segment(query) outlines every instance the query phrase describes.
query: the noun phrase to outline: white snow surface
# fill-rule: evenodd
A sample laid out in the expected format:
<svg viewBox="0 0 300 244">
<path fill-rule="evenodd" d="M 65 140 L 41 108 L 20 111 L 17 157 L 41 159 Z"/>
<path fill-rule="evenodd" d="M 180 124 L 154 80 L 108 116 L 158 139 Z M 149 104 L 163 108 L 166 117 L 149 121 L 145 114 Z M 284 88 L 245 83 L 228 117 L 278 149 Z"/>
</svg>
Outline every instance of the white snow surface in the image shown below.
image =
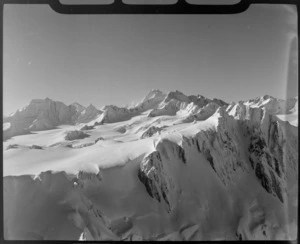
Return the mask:
<svg viewBox="0 0 300 244">
<path fill-rule="evenodd" d="M 178 91 L 166 94 L 158 90 L 153 90 L 133 108 L 121 108 L 112 105 L 106 106 L 99 110 L 92 105 L 86 108 L 77 103 L 67 106 L 49 99 L 32 101 L 30 105 L 4 119 L 3 129 L 12 133 L 3 141 L 4 213 L 4 238 L 10 240 L 205 240 L 294 240 L 297 236 L 298 180 L 298 97 L 284 101 L 269 96 L 229 104 L 217 99 L 208 99 L 202 96 L 187 96 Z M 23 113 L 30 113 L 35 120 L 27 120 Z M 67 133 L 76 135 L 71 141 L 66 139 Z M 152 129 L 156 132 L 144 137 L 144 133 Z M 31 125 L 40 125 L 33 130 L 28 130 Z M 87 130 L 81 130 L 86 125 Z"/>
</svg>

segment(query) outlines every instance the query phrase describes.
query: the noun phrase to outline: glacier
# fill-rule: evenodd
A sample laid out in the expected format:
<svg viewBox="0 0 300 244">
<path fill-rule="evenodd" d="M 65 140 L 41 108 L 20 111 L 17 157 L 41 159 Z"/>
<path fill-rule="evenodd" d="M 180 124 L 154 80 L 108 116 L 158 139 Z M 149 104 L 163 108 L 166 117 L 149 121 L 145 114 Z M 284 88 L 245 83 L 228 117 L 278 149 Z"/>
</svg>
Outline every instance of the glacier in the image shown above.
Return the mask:
<svg viewBox="0 0 300 244">
<path fill-rule="evenodd" d="M 129 108 L 107 105 L 99 109 L 91 105 L 86 108 L 78 103 L 68 105 L 49 99 L 34 99 L 28 105 L 3 119 L 3 161 L 4 239 L 9 240 L 195 240 L 293 240 L 297 239 L 298 207 L 298 97 L 283 100 L 267 95 L 250 100 L 228 103 L 219 99 L 210 99 L 200 95 L 186 95 L 179 91 L 165 93 L 154 88 L 139 102 Z"/>
</svg>

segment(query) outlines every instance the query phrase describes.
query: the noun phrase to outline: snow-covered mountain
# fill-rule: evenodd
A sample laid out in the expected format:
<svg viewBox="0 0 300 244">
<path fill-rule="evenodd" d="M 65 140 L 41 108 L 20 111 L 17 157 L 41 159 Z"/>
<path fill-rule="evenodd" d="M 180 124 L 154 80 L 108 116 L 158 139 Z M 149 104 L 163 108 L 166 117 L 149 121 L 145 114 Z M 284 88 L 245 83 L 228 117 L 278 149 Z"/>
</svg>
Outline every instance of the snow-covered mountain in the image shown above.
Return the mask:
<svg viewBox="0 0 300 244">
<path fill-rule="evenodd" d="M 113 123 L 127 120 L 144 112 L 149 111 L 148 116 L 153 117 L 163 115 L 174 115 L 179 112 L 185 113 L 188 120 L 192 116 L 199 117 L 200 109 L 209 104 L 212 109 L 209 113 L 211 116 L 218 106 L 228 105 L 221 100 L 211 100 L 201 96 L 186 96 L 182 93 L 178 91 L 165 94 L 159 90 L 153 88 L 146 97 L 132 108 L 120 107 L 113 105 L 106 105 L 100 110 L 96 109 L 92 104 L 86 108 L 78 103 L 74 103 L 68 106 L 60 102 L 54 101 L 48 98 L 44 99 L 34 99 L 27 106 L 4 118 L 5 127 L 4 134 L 4 140 L 13 136 L 29 133 L 32 131 L 38 131 L 52 129 L 60 125 L 74 125 L 82 123 L 87 123 L 96 125 L 106 123 Z M 208 115 L 203 116 L 208 118 Z"/>
<path fill-rule="evenodd" d="M 78 104 L 66 105 L 49 99 L 32 101 L 29 105 L 4 119 L 4 167 L 4 235 L 6 239 L 128 240 L 227 240 L 252 239 L 256 240 L 293 239 L 297 238 L 298 176 L 298 97 L 282 100 L 268 95 L 254 99 L 229 104 L 219 99 L 209 99 L 199 95 L 188 96 L 178 91 L 166 93 L 152 89 L 149 94 L 132 108 L 109 105 L 97 110 L 92 104 L 86 108 Z"/>
<path fill-rule="evenodd" d="M 10 138 L 10 137 L 23 134 L 27 134 L 33 131 L 37 131 L 53 129 L 60 125 L 70 125 L 82 123 L 86 123 L 100 115 L 103 111 L 97 110 L 92 104 L 86 108 L 78 103 L 74 103 L 68 106 L 61 102 L 55 101 L 47 98 L 45 99 L 35 99 L 31 101 L 28 105 L 18 110 L 14 113 L 8 116 L 3 119 L 5 126 L 3 127 L 4 133 L 4 139 Z"/>
<path fill-rule="evenodd" d="M 72 124 L 72 118 L 77 111 L 75 106 L 67 106 L 61 102 L 55 102 L 48 98 L 44 99 L 35 99 L 31 101 L 28 105 L 18 110 L 14 113 L 4 119 L 4 123 L 6 123 L 6 130 L 4 130 L 4 139 L 17 135 L 29 133 L 31 131 L 36 131 L 43 130 L 52 129 L 61 124 Z"/>
</svg>

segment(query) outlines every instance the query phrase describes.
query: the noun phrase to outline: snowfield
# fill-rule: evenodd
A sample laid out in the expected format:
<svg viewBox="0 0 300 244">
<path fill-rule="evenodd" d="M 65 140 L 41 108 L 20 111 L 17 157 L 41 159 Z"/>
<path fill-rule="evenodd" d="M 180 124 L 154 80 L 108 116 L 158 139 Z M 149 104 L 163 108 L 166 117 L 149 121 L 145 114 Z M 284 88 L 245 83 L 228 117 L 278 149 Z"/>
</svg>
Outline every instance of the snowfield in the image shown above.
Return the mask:
<svg viewBox="0 0 300 244">
<path fill-rule="evenodd" d="M 3 172 L 4 182 L 4 236 L 6 240 L 184 240 L 293 240 L 297 239 L 298 177 L 298 97 L 282 100 L 269 96 L 228 104 L 222 100 L 206 98 L 202 96 L 188 96 L 178 91 L 166 94 L 158 90 L 152 90 L 141 102 L 130 108 L 121 108 L 111 105 L 98 109 L 91 105 L 87 109 L 77 103 L 68 106 L 50 99 L 35 99 L 30 104 L 4 119 L 3 129 L 4 133 L 3 149 L 4 159 Z"/>
</svg>

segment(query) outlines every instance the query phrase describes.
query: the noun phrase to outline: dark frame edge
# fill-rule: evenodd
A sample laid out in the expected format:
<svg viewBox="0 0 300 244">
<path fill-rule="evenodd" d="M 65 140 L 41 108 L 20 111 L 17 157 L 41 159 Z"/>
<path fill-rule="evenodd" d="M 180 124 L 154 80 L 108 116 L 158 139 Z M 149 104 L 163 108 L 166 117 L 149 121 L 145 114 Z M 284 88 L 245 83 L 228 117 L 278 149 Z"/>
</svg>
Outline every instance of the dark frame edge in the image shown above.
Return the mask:
<svg viewBox="0 0 300 244">
<path fill-rule="evenodd" d="M 67 5 L 61 4 L 59 0 L 1 0 L 0 13 L 0 24 L 1 28 L 0 35 L 0 51 L 2 55 L 1 59 L 0 72 L 1 76 L 0 81 L 1 81 L 0 88 L 2 96 L 0 110 L 2 115 L 1 120 L 3 124 L 3 16 L 4 4 L 47 4 L 55 11 L 62 14 L 234 14 L 242 12 L 248 9 L 251 4 L 289 4 L 296 5 L 298 14 L 300 9 L 300 2 L 297 0 L 240 0 L 239 3 L 231 5 L 192 5 L 182 0 L 178 0 L 177 4 L 169 5 L 128 5 L 123 3 L 122 0 L 115 0 L 114 4 L 96 5 Z M 0 204 L 1 208 L 0 215 L 1 220 L 0 227 L 1 225 L 0 243 L 41 243 L 38 241 L 26 240 L 5 240 L 4 235 L 3 188 L 3 177 L 1 181 L 0 180 L 2 194 L 0 194 Z M 277 243 L 298 243 L 299 237 L 299 210 L 298 212 L 298 225 L 297 240 L 270 241 Z M 299 13 L 297 22 L 298 26 L 298 74 L 300 69 L 299 40 L 300 24 Z M 80 241 L 49 241 L 45 240 L 44 242 L 51 243 L 80 243 Z M 0 169 L 0 174 L 3 175 L 3 150 L 1 150 L 2 163 Z M 107 241 L 88 241 L 87 243 L 108 243 Z M 298 75 L 298 95 L 300 90 L 299 86 L 300 76 Z M 220 241 L 212 241 L 208 243 L 220 243 Z M 246 241 L 249 243 L 257 243 L 257 241 Z M 207 241 L 199 241 L 199 243 L 207 243 Z M 300 175 L 300 169 L 298 166 L 298 175 Z M 298 189 L 298 198 L 299 200 L 300 193 Z M 2 139 L 3 137 L 3 131 L 1 131 Z M 298 129 L 298 139 L 300 134 Z M 115 242 L 116 241 L 109 241 L 109 243 Z M 142 243 L 146 243 L 149 241 L 141 242 Z"/>
</svg>

